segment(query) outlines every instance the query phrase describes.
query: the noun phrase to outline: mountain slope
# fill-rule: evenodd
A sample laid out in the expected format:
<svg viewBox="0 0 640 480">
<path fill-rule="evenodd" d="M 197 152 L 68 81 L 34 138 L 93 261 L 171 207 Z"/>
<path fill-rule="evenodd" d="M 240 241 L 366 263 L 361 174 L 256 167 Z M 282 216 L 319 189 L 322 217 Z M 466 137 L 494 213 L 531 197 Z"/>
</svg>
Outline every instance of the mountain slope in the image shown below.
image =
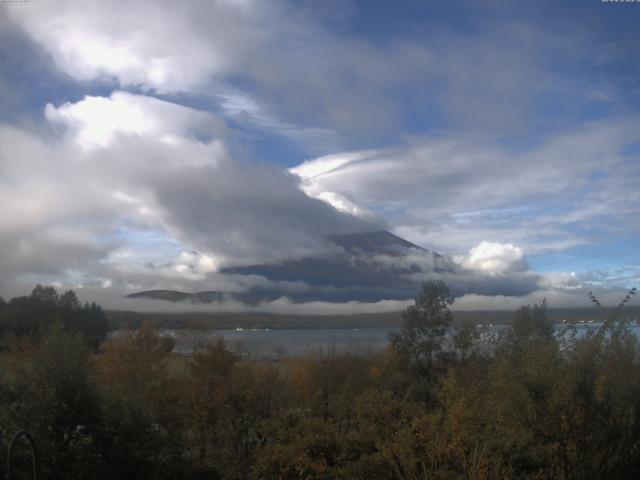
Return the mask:
<svg viewBox="0 0 640 480">
<path fill-rule="evenodd" d="M 130 298 L 160 299 L 173 302 L 210 303 L 229 299 L 248 304 L 277 299 L 284 296 L 296 302 L 321 301 L 364 301 L 369 302 L 387 299 L 408 299 L 414 295 L 417 283 L 416 276 L 427 268 L 437 271 L 447 270 L 447 266 L 440 255 L 422 248 L 387 231 L 376 231 L 363 233 L 330 235 L 324 238 L 334 249 L 333 255 L 286 260 L 278 263 L 261 264 L 221 269 L 220 274 L 236 277 L 258 276 L 269 280 L 264 285 L 252 287 L 243 292 L 228 293 L 215 291 L 191 293 L 163 290 L 155 290 L 131 294 Z"/>
</svg>

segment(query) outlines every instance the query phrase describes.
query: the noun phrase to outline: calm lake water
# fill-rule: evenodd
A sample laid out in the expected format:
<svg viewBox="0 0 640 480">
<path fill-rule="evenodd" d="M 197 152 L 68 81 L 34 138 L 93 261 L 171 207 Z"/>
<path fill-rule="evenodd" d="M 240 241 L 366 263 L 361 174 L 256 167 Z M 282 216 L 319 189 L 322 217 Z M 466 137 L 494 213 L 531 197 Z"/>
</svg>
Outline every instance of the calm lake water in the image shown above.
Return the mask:
<svg viewBox="0 0 640 480">
<path fill-rule="evenodd" d="M 388 344 L 388 333 L 397 332 L 398 328 L 364 328 L 362 329 L 280 329 L 208 330 L 202 331 L 180 330 L 162 330 L 158 333 L 164 336 L 172 337 L 175 342 L 174 352 L 190 356 L 194 349 L 218 336 L 222 336 L 230 349 L 245 356 L 269 358 L 302 356 L 308 353 L 349 353 L 363 354 L 379 352 Z M 498 333 L 508 327 L 500 326 L 483 327 L 480 339 L 481 343 L 488 343 Z M 590 330 L 596 330 L 602 323 L 594 323 L 580 323 L 576 325 L 576 337 L 583 337 Z M 630 329 L 640 338 L 640 326 L 633 324 Z M 567 326 L 558 324 L 557 328 L 560 333 Z"/>
<path fill-rule="evenodd" d="M 380 351 L 388 344 L 388 333 L 398 329 L 384 329 L 372 328 L 368 329 L 279 329 L 265 330 L 261 329 L 196 331 L 180 330 L 160 330 L 160 335 L 172 337 L 175 341 L 174 352 L 187 355 L 191 354 L 195 348 L 218 336 L 222 336 L 230 349 L 238 353 L 254 357 L 276 358 L 285 356 L 302 356 L 310 352 L 335 353 L 341 353 L 348 352 L 362 354 Z"/>
</svg>

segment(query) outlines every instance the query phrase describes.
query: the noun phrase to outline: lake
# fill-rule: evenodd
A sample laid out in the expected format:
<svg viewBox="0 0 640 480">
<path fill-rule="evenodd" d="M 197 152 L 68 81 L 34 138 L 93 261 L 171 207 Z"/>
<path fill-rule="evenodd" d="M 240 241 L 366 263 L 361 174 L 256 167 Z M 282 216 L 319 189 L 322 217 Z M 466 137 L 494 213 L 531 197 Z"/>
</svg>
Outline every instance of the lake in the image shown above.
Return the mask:
<svg viewBox="0 0 640 480">
<path fill-rule="evenodd" d="M 182 330 L 159 330 L 159 334 L 173 338 L 175 342 L 174 352 L 187 355 L 191 354 L 195 348 L 218 336 L 223 337 L 228 347 L 238 353 L 254 357 L 274 358 L 286 356 L 303 356 L 311 351 L 327 353 L 341 353 L 348 352 L 362 354 L 380 351 L 388 344 L 388 333 L 399 329 L 369 328 L 371 329 L 283 329 L 203 330 L 198 331 Z"/>
<path fill-rule="evenodd" d="M 160 335 L 173 338 L 175 342 L 173 351 L 182 355 L 191 355 L 194 349 L 217 337 L 223 337 L 228 348 L 244 356 L 267 358 L 290 357 L 299 357 L 311 352 L 320 353 L 346 353 L 364 354 L 380 352 L 386 347 L 389 341 L 389 333 L 398 332 L 399 328 L 307 328 L 295 329 L 291 328 L 273 329 L 239 329 L 230 330 L 181 330 L 165 329 L 157 331 Z M 501 325 L 491 325 L 480 328 L 480 340 L 477 345 L 480 350 L 491 349 L 496 335 L 508 327 Z M 576 338 L 582 338 L 590 330 L 595 330 L 602 326 L 601 322 L 576 323 Z M 636 336 L 640 337 L 640 326 L 632 322 L 630 329 Z M 568 327 L 564 324 L 556 324 L 557 335 L 562 337 L 562 331 Z M 116 336 L 123 332 L 112 332 Z"/>
<path fill-rule="evenodd" d="M 388 334 L 400 330 L 396 328 L 332 329 L 250 329 L 216 330 L 159 330 L 161 335 L 173 338 L 175 342 L 174 352 L 189 356 L 198 345 L 202 345 L 219 335 L 224 338 L 228 347 L 238 353 L 246 356 L 268 358 L 303 356 L 310 352 L 335 353 L 349 353 L 363 354 L 379 352 L 385 348 L 388 343 Z M 481 343 L 487 343 L 498 333 L 508 327 L 498 325 L 484 328 L 481 335 Z M 583 337 L 590 330 L 595 330 L 601 326 L 600 322 L 576 324 L 576 337 Z M 631 329 L 640 338 L 640 327 L 632 323 Z M 559 333 L 567 326 L 559 323 L 556 327 Z"/>
</svg>

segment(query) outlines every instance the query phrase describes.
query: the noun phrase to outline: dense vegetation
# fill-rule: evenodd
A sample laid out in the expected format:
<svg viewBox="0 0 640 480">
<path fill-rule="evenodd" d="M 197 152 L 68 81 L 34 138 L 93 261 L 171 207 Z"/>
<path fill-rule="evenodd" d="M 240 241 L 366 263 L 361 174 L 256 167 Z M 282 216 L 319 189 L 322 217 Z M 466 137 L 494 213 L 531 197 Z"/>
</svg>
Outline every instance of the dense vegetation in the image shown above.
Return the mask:
<svg viewBox="0 0 640 480">
<path fill-rule="evenodd" d="M 105 339 L 107 332 L 107 322 L 103 309 L 94 303 L 81 305 L 74 291 L 70 290 L 58 295 L 54 287 L 37 285 L 29 296 L 15 297 L 7 303 L 0 296 L 0 334 L 4 345 L 13 337 L 26 338 L 33 342 L 37 342 L 48 335 L 52 327 L 57 326 L 67 331 L 80 333 L 87 343 L 97 348 L 100 341 Z"/>
<path fill-rule="evenodd" d="M 12 326 L 15 334 L 3 337 L 7 351 L 3 353 L 0 374 L 0 431 L 5 442 L 16 429 L 27 428 L 38 438 L 44 478 L 114 478 L 335 479 L 478 479 L 537 478 L 580 479 L 640 478 L 640 362 L 638 342 L 624 321 L 612 315 L 597 333 L 579 339 L 569 330 L 559 337 L 547 317 L 545 304 L 523 307 L 514 315 L 513 328 L 495 339 L 491 349 L 479 349 L 475 328 L 459 328 L 452 338 L 447 332 L 452 320 L 450 292 L 443 283 L 429 282 L 404 315 L 402 327 L 382 356 L 314 355 L 288 363 L 286 369 L 277 370 L 241 360 L 227 349 L 222 339 L 205 346 L 177 365 L 168 345 L 148 326 L 105 341 L 96 355 L 84 336 L 94 339 L 95 332 L 65 318 L 62 297 L 48 304 L 54 314 L 43 308 L 24 330 L 16 329 L 14 300 L 3 306 L 3 334 Z"/>
</svg>

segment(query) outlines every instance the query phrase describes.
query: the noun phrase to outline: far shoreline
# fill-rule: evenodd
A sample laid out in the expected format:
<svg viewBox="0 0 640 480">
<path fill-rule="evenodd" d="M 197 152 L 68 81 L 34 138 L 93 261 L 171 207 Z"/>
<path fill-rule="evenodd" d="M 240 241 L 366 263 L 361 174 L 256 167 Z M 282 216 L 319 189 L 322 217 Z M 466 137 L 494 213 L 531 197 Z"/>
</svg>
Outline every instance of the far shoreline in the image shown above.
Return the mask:
<svg viewBox="0 0 640 480">
<path fill-rule="evenodd" d="M 199 312 L 165 313 L 116 310 L 105 310 L 110 331 L 137 327 L 147 322 L 157 329 L 198 330 L 251 329 L 341 329 L 368 328 L 398 328 L 402 321 L 402 312 L 393 312 L 362 314 L 316 315 L 290 315 L 261 312 Z M 476 325 L 509 325 L 514 317 L 514 310 L 483 310 L 479 311 L 453 310 L 454 326 L 469 323 Z M 602 319 L 604 312 L 596 311 L 592 308 L 548 309 L 548 317 L 555 323 L 563 323 L 563 320 L 577 322 Z M 625 315 L 633 320 L 640 319 L 640 307 L 625 308 Z"/>
</svg>

